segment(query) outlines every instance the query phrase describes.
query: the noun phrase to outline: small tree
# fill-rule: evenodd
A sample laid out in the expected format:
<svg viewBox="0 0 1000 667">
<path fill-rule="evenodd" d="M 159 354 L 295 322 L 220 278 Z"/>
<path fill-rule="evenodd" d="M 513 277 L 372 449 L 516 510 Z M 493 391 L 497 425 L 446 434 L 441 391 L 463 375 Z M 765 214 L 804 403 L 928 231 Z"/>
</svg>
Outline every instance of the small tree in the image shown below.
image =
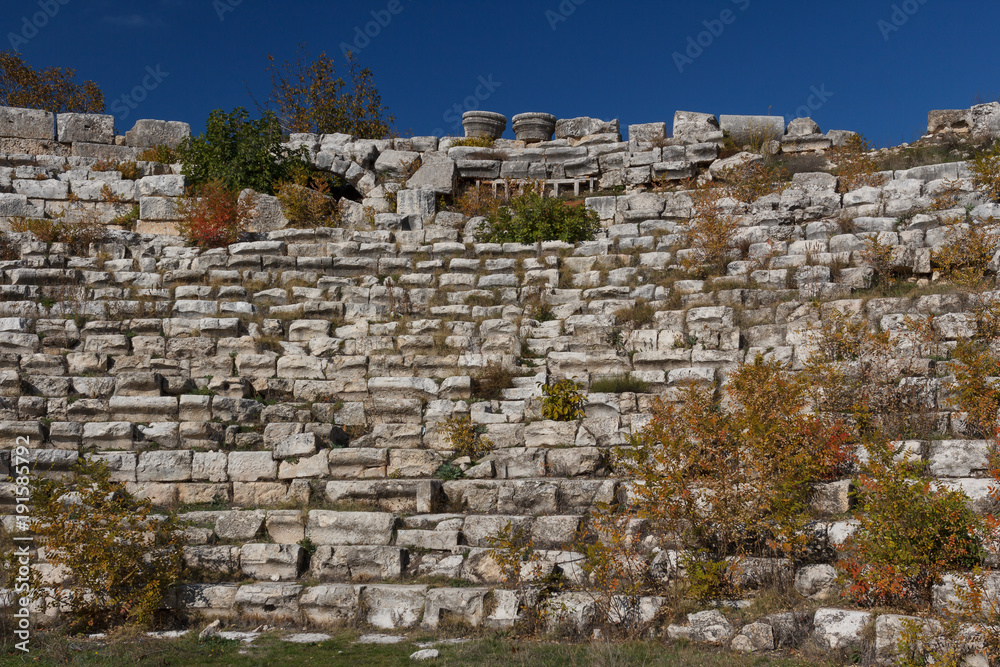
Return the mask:
<svg viewBox="0 0 1000 667">
<path fill-rule="evenodd" d="M 180 529 L 172 518 L 155 514 L 149 500 L 140 500 L 125 491 L 122 484 L 111 480 L 109 468 L 102 463 L 81 460 L 70 478 L 55 480 L 33 477 L 30 483 L 32 508 L 31 527 L 37 543 L 44 546 L 47 563 L 67 571 L 68 579 L 47 589 L 39 587 L 37 577 L 33 583 L 33 595 L 40 596 L 43 604 L 55 604 L 67 610 L 77 627 L 91 631 L 127 623 L 149 624 L 171 585 L 179 579 L 182 567 Z M 6 565 L 12 565 L 8 555 Z"/>
<path fill-rule="evenodd" d="M 260 193 L 272 194 L 277 183 L 295 180 L 296 174 L 308 169 L 304 151 L 292 151 L 282 145 L 284 136 L 277 116 L 267 111 L 260 119 L 252 120 L 245 108 L 238 108 L 228 114 L 220 110 L 211 111 L 204 134 L 186 139 L 177 150 L 183 166 L 183 173 L 195 187 L 219 180 L 227 189 L 237 192 L 249 187 Z"/>
<path fill-rule="evenodd" d="M 983 522 L 968 506 L 968 498 L 962 492 L 946 490 L 925 476 L 923 462 L 913 458 L 899 446 L 894 447 L 877 435 L 867 443 L 868 459 L 858 480 L 858 504 L 856 516 L 860 523 L 858 531 L 843 547 L 844 556 L 838 565 L 853 580 L 848 592 L 858 603 L 870 605 L 892 605 L 925 606 L 930 604 L 933 586 L 941 583 L 943 575 L 948 571 L 968 569 L 980 563 L 985 555 L 981 538 Z"/>
<path fill-rule="evenodd" d="M 696 252 L 684 261 L 685 269 L 696 270 L 703 268 L 710 274 L 725 275 L 731 252 L 734 246 L 735 234 L 739 226 L 738 217 L 725 209 L 720 200 L 728 196 L 726 187 L 708 186 L 696 190 L 692 193 L 693 207 L 693 215 L 689 222 L 686 238 L 687 244 Z"/>
<path fill-rule="evenodd" d="M 688 575 L 698 580 L 699 596 L 707 597 L 736 592 L 734 577 L 741 557 L 753 554 L 795 555 L 806 545 L 809 504 L 813 483 L 840 477 L 852 461 L 849 433 L 839 419 L 805 412 L 809 404 L 807 381 L 784 372 L 776 361 L 765 361 L 759 354 L 753 363 L 741 365 L 732 375 L 726 390 L 731 408 L 724 407 L 714 388 L 703 383 L 687 385 L 678 404 L 656 402 L 651 422 L 615 455 L 622 472 L 635 480 L 629 491 L 636 516 L 649 522 L 650 530 L 662 540 L 674 541 L 689 554 Z"/>
<path fill-rule="evenodd" d="M 102 113 L 105 107 L 104 96 L 97 84 L 92 81 L 75 82 L 75 69 L 55 67 L 37 70 L 28 65 L 15 51 L 1 51 L 0 56 L 0 106 L 41 109 L 55 113 Z"/>
<path fill-rule="evenodd" d="M 271 75 L 272 90 L 265 105 L 259 110 L 270 109 L 275 111 L 286 133 L 347 133 L 359 138 L 382 139 L 390 133 L 395 120 L 382 103 L 380 94 L 374 84 L 372 71 L 368 68 L 361 69 L 354 55 L 348 52 L 345 57 L 350 82 L 336 74 L 335 61 L 323 52 L 313 60 L 304 45 L 300 45 L 296 60 L 292 62 L 286 61 L 279 65 L 274 56 L 269 54 L 267 72 Z"/>
</svg>

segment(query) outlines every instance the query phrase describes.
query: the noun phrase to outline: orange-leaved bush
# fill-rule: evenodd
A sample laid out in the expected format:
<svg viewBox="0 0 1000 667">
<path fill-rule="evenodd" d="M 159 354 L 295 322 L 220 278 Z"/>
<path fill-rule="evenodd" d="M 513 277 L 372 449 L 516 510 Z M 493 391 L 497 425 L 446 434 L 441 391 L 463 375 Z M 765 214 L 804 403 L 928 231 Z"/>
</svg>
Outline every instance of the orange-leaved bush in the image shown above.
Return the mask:
<svg viewBox="0 0 1000 667">
<path fill-rule="evenodd" d="M 947 489 L 926 476 L 924 463 L 901 443 L 894 444 L 876 436 L 866 443 L 868 458 L 857 481 L 857 510 L 858 530 L 841 548 L 843 555 L 838 565 L 852 580 L 847 592 L 859 604 L 919 607 L 931 604 L 933 586 L 940 583 L 945 573 L 956 570 L 966 570 L 982 562 L 982 521 L 972 510 L 964 493 Z"/>
<path fill-rule="evenodd" d="M 249 199 L 240 200 L 239 194 L 228 189 L 219 181 L 210 181 L 200 186 L 181 201 L 178 208 L 182 219 L 178 226 L 180 232 L 190 242 L 200 247 L 211 248 L 222 247 L 236 242 L 240 233 L 245 230 L 253 210 Z"/>
<path fill-rule="evenodd" d="M 734 578 L 739 560 L 746 555 L 794 555 L 806 547 L 810 538 L 805 529 L 813 487 L 815 482 L 840 478 L 854 462 L 849 432 L 837 417 L 809 413 L 809 387 L 804 379 L 785 372 L 778 362 L 757 356 L 753 362 L 741 365 L 729 378 L 726 403 L 705 383 L 686 386 L 678 403 L 656 402 L 650 423 L 615 455 L 621 471 L 636 482 L 630 486 L 630 503 L 636 517 L 644 520 L 662 544 L 671 540 L 706 564 L 727 564 L 714 570 L 721 576 L 716 586 L 705 588 L 705 595 L 736 593 Z"/>
</svg>

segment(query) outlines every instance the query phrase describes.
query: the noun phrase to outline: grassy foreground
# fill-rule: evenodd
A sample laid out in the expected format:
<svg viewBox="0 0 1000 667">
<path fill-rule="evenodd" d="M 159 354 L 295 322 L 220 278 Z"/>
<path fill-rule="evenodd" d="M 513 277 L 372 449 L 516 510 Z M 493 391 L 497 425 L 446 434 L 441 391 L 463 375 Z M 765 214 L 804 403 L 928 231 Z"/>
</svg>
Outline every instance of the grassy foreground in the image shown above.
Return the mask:
<svg viewBox="0 0 1000 667">
<path fill-rule="evenodd" d="M 704 647 L 673 645 L 651 642 L 610 643 L 602 642 L 573 644 L 524 640 L 497 635 L 477 637 L 467 643 L 434 645 L 440 652 L 439 659 L 423 663 L 410 662 L 409 655 L 419 649 L 417 641 L 434 641 L 433 637 L 410 637 L 404 642 L 393 645 L 354 644 L 355 633 L 338 633 L 329 641 L 302 645 L 282 641 L 278 635 L 264 635 L 248 646 L 236 641 L 217 639 L 199 642 L 195 634 L 172 640 L 150 639 L 142 636 L 114 637 L 101 641 L 83 639 L 52 633 L 35 637 L 30 655 L 12 652 L 10 645 L 4 645 L 0 657 L 0 665 L 97 665 L 104 667 L 147 665 L 189 667 L 207 666 L 272 667 L 299 665 L 348 665 L 355 667 L 374 665 L 441 665 L 553 667 L 634 665 L 684 667 L 819 667 L 825 663 L 785 657 L 762 656 L 748 657 Z"/>
</svg>

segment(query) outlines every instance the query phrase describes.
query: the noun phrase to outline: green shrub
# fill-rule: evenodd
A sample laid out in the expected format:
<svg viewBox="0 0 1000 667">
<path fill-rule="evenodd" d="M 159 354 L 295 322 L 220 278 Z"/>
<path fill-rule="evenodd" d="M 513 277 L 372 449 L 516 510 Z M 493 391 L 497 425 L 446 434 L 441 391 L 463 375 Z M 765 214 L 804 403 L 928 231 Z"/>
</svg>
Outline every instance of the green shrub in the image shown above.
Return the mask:
<svg viewBox="0 0 1000 667">
<path fill-rule="evenodd" d="M 635 377 L 630 373 L 623 373 L 604 377 L 594 380 L 591 384 L 590 393 L 621 393 L 625 392 L 640 393 L 646 393 L 649 389 L 649 383 Z"/>
<path fill-rule="evenodd" d="M 488 243 L 529 243 L 556 240 L 572 243 L 591 240 L 600 229 L 600 223 L 596 212 L 582 207 L 571 206 L 559 199 L 543 197 L 533 190 L 512 198 L 508 205 L 496 209 L 477 230 L 476 241 Z"/>
<path fill-rule="evenodd" d="M 542 415 L 544 419 L 558 421 L 571 421 L 585 417 L 584 405 L 586 401 L 582 391 L 582 385 L 570 379 L 562 379 L 550 384 L 538 383 L 543 392 L 542 405 Z"/>
<path fill-rule="evenodd" d="M 250 187 L 259 193 L 272 194 L 277 183 L 293 180 L 296 174 L 308 169 L 304 150 L 292 151 L 282 146 L 283 134 L 279 120 L 273 113 L 267 112 L 259 119 L 252 121 L 244 108 L 238 108 L 228 114 L 216 109 L 210 114 L 204 134 L 186 139 L 178 149 L 178 155 L 183 165 L 183 173 L 194 187 L 216 180 L 221 181 L 229 190 L 237 192 Z"/>
<path fill-rule="evenodd" d="M 446 481 L 456 480 L 462 478 L 464 474 L 461 469 L 450 462 L 445 462 L 436 470 L 435 475 L 436 478 Z"/>
</svg>

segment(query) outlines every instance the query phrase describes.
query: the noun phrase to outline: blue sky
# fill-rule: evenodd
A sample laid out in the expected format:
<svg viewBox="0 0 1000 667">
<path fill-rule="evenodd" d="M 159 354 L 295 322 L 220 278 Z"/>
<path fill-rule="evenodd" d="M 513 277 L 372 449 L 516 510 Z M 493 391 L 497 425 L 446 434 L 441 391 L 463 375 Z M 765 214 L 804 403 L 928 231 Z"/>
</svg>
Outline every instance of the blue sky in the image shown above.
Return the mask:
<svg viewBox="0 0 1000 667">
<path fill-rule="evenodd" d="M 291 60 L 299 43 L 339 58 L 344 45 L 352 46 L 363 66 L 370 67 L 401 132 L 461 134 L 458 111 L 475 107 L 508 115 L 539 110 L 563 117 L 587 116 L 621 119 L 623 134 L 629 124 L 671 120 L 676 110 L 740 114 L 809 115 L 825 129 L 859 130 L 882 147 L 916 139 L 925 129 L 927 110 L 965 107 L 1000 95 L 1000 51 L 995 46 L 1000 4 L 967 0 L 853 0 L 838 2 L 742 0 L 612 2 L 608 0 L 512 0 L 445 2 L 438 0 L 281 0 L 4 0 L 2 50 L 14 45 L 32 66 L 67 66 L 101 86 L 121 134 L 140 118 L 188 121 L 198 133 L 211 110 L 253 105 L 248 89 L 261 100 L 268 95 L 267 54 Z"/>
</svg>

